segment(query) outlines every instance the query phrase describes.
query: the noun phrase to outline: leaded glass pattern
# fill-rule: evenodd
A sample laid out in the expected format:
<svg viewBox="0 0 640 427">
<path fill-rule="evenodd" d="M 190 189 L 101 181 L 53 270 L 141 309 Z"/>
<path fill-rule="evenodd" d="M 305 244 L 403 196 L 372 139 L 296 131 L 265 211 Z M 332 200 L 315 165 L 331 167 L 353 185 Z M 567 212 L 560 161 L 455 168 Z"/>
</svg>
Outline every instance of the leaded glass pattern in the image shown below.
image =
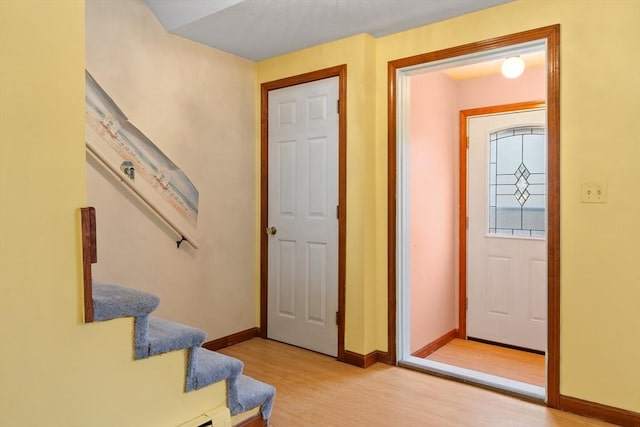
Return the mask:
<svg viewBox="0 0 640 427">
<path fill-rule="evenodd" d="M 530 127 L 517 127 L 490 133 L 489 180 L 489 234 L 495 234 L 534 237 L 544 237 L 546 233 L 546 156 L 545 152 L 546 136 L 544 127 L 534 126 Z"/>
</svg>

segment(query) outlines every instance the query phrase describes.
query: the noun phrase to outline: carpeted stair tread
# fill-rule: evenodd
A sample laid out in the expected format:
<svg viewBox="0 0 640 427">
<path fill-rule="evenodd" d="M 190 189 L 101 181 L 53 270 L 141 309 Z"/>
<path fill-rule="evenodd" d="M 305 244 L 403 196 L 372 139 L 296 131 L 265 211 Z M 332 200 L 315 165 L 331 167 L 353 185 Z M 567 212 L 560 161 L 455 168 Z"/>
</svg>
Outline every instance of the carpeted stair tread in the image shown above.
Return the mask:
<svg viewBox="0 0 640 427">
<path fill-rule="evenodd" d="M 205 332 L 195 328 L 167 320 L 155 317 L 148 317 L 148 331 L 147 342 L 140 345 L 136 345 L 136 359 L 144 358 L 176 350 L 200 347 L 204 342 L 206 338 Z"/>
<path fill-rule="evenodd" d="M 146 316 L 157 308 L 159 304 L 159 298 L 152 294 L 116 285 L 93 282 L 93 294 L 94 316 L 94 321 L 101 321 L 124 317 L 133 317 Z"/>
<path fill-rule="evenodd" d="M 236 378 L 242 371 L 244 364 L 240 360 L 200 347 L 195 350 L 197 354 L 197 364 L 192 381 L 187 381 L 187 391 L 195 390 L 226 379 Z"/>
<path fill-rule="evenodd" d="M 228 403 L 232 416 L 252 409 L 261 406 L 261 413 L 264 420 L 270 419 L 276 390 L 273 386 L 264 383 L 242 374 L 234 381 L 228 381 Z"/>
</svg>

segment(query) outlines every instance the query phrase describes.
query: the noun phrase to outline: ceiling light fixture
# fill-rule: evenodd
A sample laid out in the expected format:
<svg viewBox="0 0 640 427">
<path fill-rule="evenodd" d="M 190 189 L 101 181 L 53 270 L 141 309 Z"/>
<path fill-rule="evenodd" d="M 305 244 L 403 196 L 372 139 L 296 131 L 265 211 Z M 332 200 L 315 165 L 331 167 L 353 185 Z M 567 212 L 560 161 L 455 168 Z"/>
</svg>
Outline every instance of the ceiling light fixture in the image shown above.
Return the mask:
<svg viewBox="0 0 640 427">
<path fill-rule="evenodd" d="M 519 77 L 523 73 L 525 66 L 524 62 L 520 56 L 514 56 L 512 57 L 506 58 L 502 64 L 501 69 L 502 74 L 507 78 L 512 79 Z"/>
</svg>

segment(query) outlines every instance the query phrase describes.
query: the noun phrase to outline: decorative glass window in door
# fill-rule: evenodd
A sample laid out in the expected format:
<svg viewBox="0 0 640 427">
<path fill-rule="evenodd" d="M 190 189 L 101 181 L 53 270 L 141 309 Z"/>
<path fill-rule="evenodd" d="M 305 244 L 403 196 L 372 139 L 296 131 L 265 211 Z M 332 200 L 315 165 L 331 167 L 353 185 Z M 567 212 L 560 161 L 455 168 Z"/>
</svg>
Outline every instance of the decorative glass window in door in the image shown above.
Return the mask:
<svg viewBox="0 0 640 427">
<path fill-rule="evenodd" d="M 544 127 L 534 126 L 532 127 L 515 127 L 490 134 L 489 178 L 489 234 L 493 234 L 532 237 L 544 237 L 546 233 L 546 136 Z"/>
</svg>

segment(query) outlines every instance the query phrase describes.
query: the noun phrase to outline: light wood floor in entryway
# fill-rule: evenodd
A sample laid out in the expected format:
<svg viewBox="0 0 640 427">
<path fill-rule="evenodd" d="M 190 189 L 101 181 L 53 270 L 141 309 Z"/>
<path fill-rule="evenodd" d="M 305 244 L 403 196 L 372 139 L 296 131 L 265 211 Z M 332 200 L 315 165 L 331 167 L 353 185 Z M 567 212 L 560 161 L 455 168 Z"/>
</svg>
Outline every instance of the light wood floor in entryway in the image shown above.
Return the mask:
<svg viewBox="0 0 640 427">
<path fill-rule="evenodd" d="M 451 365 L 461 368 L 465 368 L 522 382 L 538 386 L 545 387 L 545 356 L 528 352 L 462 339 L 455 339 L 430 355 L 426 359 Z"/>
<path fill-rule="evenodd" d="M 378 363 L 366 369 L 359 368 L 339 362 L 332 358 L 273 341 L 256 338 L 219 351 L 219 352 L 244 360 L 246 374 L 275 386 L 277 390 L 271 423 L 272 427 L 320 426 L 325 427 L 428 427 L 467 426 L 471 427 L 520 426 L 524 427 L 551 426 L 605 426 L 609 424 L 544 407 L 480 388 L 410 370 Z"/>
</svg>

